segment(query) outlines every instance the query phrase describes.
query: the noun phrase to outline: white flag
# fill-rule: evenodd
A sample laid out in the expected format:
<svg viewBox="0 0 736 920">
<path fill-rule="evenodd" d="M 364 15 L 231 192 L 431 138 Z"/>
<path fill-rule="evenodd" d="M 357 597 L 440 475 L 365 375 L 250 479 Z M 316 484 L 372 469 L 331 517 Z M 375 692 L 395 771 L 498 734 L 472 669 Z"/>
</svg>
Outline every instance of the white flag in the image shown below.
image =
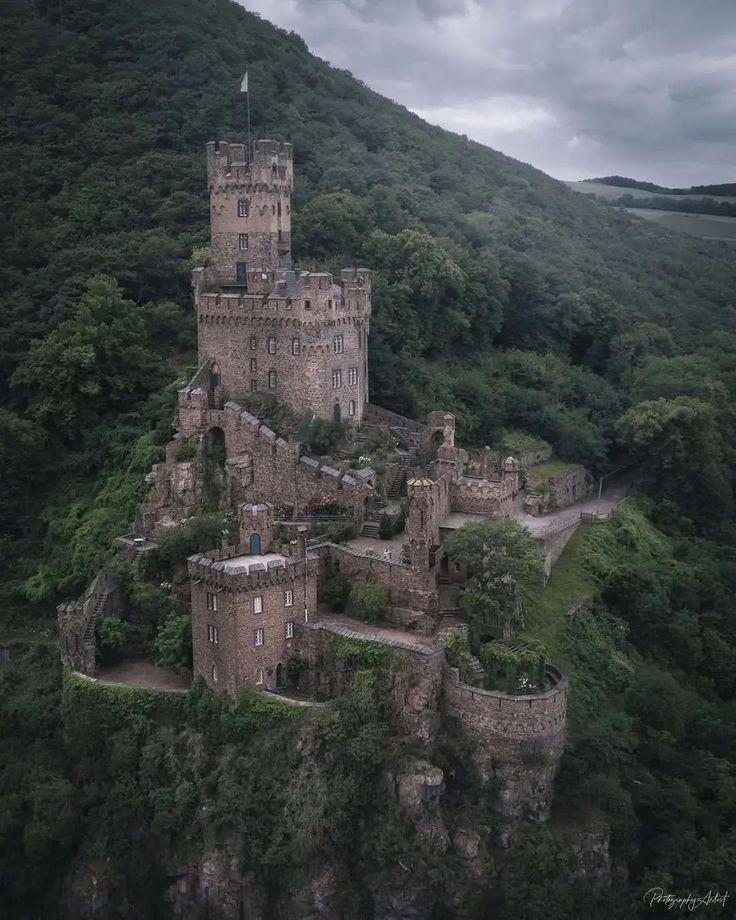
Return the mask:
<svg viewBox="0 0 736 920">
<path fill-rule="evenodd" d="M 248 74 L 247 69 L 242 80 L 240 90 L 243 93 L 248 93 Z"/>
</svg>

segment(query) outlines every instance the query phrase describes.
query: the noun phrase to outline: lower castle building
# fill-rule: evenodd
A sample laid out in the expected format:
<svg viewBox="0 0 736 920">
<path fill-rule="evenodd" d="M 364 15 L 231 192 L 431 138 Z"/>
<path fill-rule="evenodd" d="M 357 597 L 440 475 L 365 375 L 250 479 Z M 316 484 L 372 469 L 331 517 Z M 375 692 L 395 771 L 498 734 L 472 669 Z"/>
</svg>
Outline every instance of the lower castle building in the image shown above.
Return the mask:
<svg viewBox="0 0 736 920">
<path fill-rule="evenodd" d="M 273 690 L 286 684 L 289 661 L 296 656 L 296 626 L 316 613 L 317 597 L 317 562 L 306 557 L 306 543 L 303 537 L 289 546 L 288 555 L 273 543 L 273 507 L 270 503 L 246 504 L 239 507 L 240 541 L 237 546 L 191 556 L 188 561 L 191 590 L 193 649 L 193 677 L 202 677 L 209 686 L 233 694 L 248 687 Z"/>
</svg>

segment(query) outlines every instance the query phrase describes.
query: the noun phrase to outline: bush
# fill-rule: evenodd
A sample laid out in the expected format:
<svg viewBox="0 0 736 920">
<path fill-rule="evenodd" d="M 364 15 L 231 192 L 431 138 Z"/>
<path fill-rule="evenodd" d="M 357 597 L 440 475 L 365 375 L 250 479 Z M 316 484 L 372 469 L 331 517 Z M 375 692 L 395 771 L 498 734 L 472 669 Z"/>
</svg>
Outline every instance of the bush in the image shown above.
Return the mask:
<svg viewBox="0 0 736 920">
<path fill-rule="evenodd" d="M 179 447 L 176 458 L 178 462 L 184 462 L 194 460 L 198 454 L 198 447 L 193 441 L 185 441 Z"/>
<path fill-rule="evenodd" d="M 207 551 L 219 547 L 221 541 L 223 521 L 222 515 L 218 513 L 209 513 L 200 515 L 177 527 L 160 530 L 156 536 L 158 559 L 163 566 L 170 569 L 179 564 L 183 564 L 188 556 L 194 553 Z"/>
<path fill-rule="evenodd" d="M 107 616 L 99 620 L 96 625 L 96 634 L 99 647 L 106 658 L 115 659 L 121 648 L 136 636 L 137 632 L 131 624 L 117 616 Z"/>
<path fill-rule="evenodd" d="M 328 419 L 316 418 L 312 426 L 308 443 L 309 449 L 321 455 L 334 453 L 345 441 L 347 436 L 347 426 L 343 423 Z"/>
<path fill-rule="evenodd" d="M 394 524 L 389 514 L 383 513 L 380 518 L 379 523 L 379 537 L 383 540 L 389 540 L 394 534 Z"/>
<path fill-rule="evenodd" d="M 191 619 L 188 614 L 174 611 L 168 615 L 159 628 L 154 641 L 154 648 L 159 664 L 178 670 L 192 669 L 192 632 Z"/>
<path fill-rule="evenodd" d="M 320 586 L 320 597 L 328 606 L 332 610 L 336 612 L 342 612 L 346 606 L 350 593 L 350 584 L 347 578 L 339 574 L 335 574 L 324 579 Z"/>
<path fill-rule="evenodd" d="M 353 582 L 350 592 L 350 599 L 352 607 L 359 618 L 370 623 L 376 622 L 389 604 L 390 598 L 389 590 L 383 585 L 370 582 L 361 578 Z"/>
</svg>

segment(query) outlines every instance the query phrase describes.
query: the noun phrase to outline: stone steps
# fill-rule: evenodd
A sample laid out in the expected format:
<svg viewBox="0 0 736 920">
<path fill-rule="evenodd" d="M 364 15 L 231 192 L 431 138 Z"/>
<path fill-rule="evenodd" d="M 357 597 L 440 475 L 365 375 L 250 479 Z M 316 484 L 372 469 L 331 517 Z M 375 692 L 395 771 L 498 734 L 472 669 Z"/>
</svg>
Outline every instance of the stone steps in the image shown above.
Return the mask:
<svg viewBox="0 0 736 920">
<path fill-rule="evenodd" d="M 374 521 L 364 521 L 359 535 L 375 539 L 379 539 L 379 524 Z"/>
</svg>

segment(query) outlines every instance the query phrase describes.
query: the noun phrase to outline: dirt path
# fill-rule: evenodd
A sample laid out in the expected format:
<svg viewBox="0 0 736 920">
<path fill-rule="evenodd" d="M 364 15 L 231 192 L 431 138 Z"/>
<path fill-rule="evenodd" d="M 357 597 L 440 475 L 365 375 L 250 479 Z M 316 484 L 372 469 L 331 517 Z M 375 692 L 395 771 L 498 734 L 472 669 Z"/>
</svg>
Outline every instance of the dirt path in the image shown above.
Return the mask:
<svg viewBox="0 0 736 920">
<path fill-rule="evenodd" d="M 191 686 L 191 679 L 168 669 L 154 664 L 144 659 L 132 659 L 123 661 L 118 664 L 99 669 L 95 677 L 100 683 L 174 692 L 187 692 Z"/>
</svg>

